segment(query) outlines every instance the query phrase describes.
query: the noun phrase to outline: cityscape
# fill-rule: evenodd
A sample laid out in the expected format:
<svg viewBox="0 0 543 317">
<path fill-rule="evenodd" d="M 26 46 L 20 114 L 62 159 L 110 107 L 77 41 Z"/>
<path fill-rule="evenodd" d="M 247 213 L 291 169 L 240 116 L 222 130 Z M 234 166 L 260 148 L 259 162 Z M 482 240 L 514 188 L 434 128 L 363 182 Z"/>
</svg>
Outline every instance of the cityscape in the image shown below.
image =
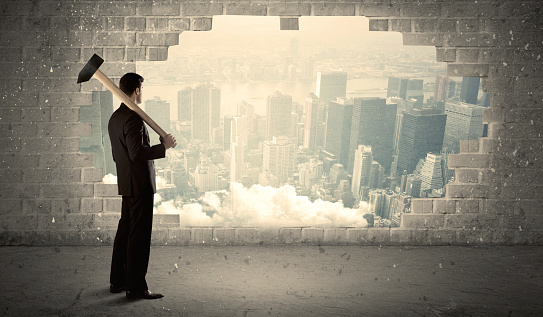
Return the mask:
<svg viewBox="0 0 543 317">
<path fill-rule="evenodd" d="M 138 72 L 145 77 L 143 108 L 152 119 L 178 140 L 178 147 L 167 151 L 167 159 L 155 160 L 158 190 L 155 200 L 155 213 L 182 213 L 187 225 L 276 226 L 350 226 L 399 227 L 401 213 L 409 213 L 412 198 L 445 196 L 445 185 L 454 180 L 454 170 L 447 169 L 447 155 L 459 152 L 460 140 L 472 140 L 486 135 L 486 128 L 482 121 L 482 110 L 489 105 L 488 95 L 481 92 L 479 78 L 446 76 L 445 64 L 435 62 L 435 49 L 358 44 L 334 45 L 308 42 L 289 33 L 289 40 L 271 50 L 264 46 L 247 50 L 241 46 L 203 52 L 201 48 L 184 49 L 170 54 L 166 62 L 138 63 Z M 105 182 L 114 182 L 115 169 L 106 125 L 117 104 L 109 91 L 93 92 L 93 106 L 81 107 L 81 121 L 92 123 L 92 135 L 80 139 L 80 152 L 94 153 L 94 165 L 103 169 Z M 158 135 L 152 135 L 151 144 L 158 144 Z"/>
</svg>

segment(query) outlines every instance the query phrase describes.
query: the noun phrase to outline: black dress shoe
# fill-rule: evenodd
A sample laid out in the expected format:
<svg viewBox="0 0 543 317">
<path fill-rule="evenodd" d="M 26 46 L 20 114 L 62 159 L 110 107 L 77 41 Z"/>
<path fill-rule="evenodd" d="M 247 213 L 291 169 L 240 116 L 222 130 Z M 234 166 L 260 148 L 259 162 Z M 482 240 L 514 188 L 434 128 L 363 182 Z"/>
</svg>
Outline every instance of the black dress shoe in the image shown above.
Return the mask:
<svg viewBox="0 0 543 317">
<path fill-rule="evenodd" d="M 162 294 L 158 293 L 154 293 L 148 290 L 144 291 L 136 292 L 130 291 L 126 291 L 126 298 L 131 299 L 156 299 L 164 297 Z"/>
<path fill-rule="evenodd" d="M 110 292 L 113 293 L 120 293 L 125 290 L 125 286 L 117 286 L 113 284 L 110 284 Z"/>
</svg>

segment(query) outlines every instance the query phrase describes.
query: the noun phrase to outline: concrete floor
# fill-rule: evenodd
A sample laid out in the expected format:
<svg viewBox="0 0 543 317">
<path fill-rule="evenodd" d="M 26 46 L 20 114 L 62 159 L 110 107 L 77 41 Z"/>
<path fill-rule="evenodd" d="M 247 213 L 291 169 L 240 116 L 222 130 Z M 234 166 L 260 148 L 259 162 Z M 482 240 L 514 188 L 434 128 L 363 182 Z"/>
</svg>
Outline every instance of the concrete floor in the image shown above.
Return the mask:
<svg viewBox="0 0 543 317">
<path fill-rule="evenodd" d="M 15 316 L 297 316 L 543 316 L 543 247 L 434 247 L 284 246 L 219 246 L 153 247 L 147 281 L 151 290 L 164 293 L 165 297 L 158 300 L 126 300 L 123 294 L 110 294 L 108 288 L 111 247 L 0 247 L 0 278 L 2 289 L 0 300 L 0 315 Z"/>
</svg>

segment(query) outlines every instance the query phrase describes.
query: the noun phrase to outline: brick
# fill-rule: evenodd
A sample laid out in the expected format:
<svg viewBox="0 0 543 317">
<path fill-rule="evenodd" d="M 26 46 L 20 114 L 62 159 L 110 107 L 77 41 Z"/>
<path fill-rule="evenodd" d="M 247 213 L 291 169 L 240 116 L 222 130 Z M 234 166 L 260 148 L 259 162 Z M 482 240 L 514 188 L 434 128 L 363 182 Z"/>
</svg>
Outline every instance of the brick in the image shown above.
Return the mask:
<svg viewBox="0 0 543 317">
<path fill-rule="evenodd" d="M 375 4 L 369 3 L 360 4 L 358 9 L 359 15 L 369 17 L 378 17 L 399 16 L 400 14 L 400 7 L 391 3 L 388 4 L 384 3 L 379 3 Z"/>
<path fill-rule="evenodd" d="M 480 32 L 479 28 L 480 20 L 478 19 L 459 19 L 457 25 L 458 23 L 458 31 L 461 32 Z"/>
<path fill-rule="evenodd" d="M 417 33 L 403 33 L 403 45 L 431 46 L 443 46 L 444 42 L 444 35 L 439 33 L 427 33 L 423 34 Z"/>
<path fill-rule="evenodd" d="M 494 139 L 489 138 L 485 137 L 486 138 L 480 138 L 480 148 L 479 152 L 482 153 L 490 153 L 496 146 L 496 140 Z"/>
<path fill-rule="evenodd" d="M 479 53 L 480 53 L 479 49 L 474 48 L 476 49 L 457 49 L 456 52 L 457 61 L 460 62 L 476 63 L 479 59 Z"/>
<path fill-rule="evenodd" d="M 413 214 L 405 213 L 401 215 L 401 222 L 400 227 L 405 228 L 442 228 L 444 225 L 444 215 L 432 214 Z"/>
<path fill-rule="evenodd" d="M 370 19 L 369 22 L 369 30 L 372 31 L 389 31 L 389 20 L 387 19 Z"/>
<path fill-rule="evenodd" d="M 69 29 L 79 29 L 83 31 L 102 31 L 106 29 L 107 29 L 106 25 L 109 19 L 109 21 L 113 21 L 117 18 L 114 18 L 110 17 L 104 18 L 97 16 L 85 16 L 80 18 L 80 25 L 77 26 L 79 27 Z"/>
<path fill-rule="evenodd" d="M 496 45 L 496 41 L 494 36 L 490 34 L 486 33 L 459 33 L 457 34 L 447 34 L 444 38 L 446 45 L 454 47 L 490 47 Z"/>
<path fill-rule="evenodd" d="M 181 10 L 182 16 L 204 16 L 223 15 L 223 3 L 181 3 Z"/>
<path fill-rule="evenodd" d="M 35 154 L 17 154 L 13 153 L 11 154 L 0 154 L 0 160 L 3 164 L 8 166 L 11 168 L 30 168 L 37 167 L 39 155 Z"/>
<path fill-rule="evenodd" d="M 412 236 L 413 229 L 397 228 L 391 228 L 390 231 L 390 242 L 395 245 L 407 245 L 412 244 L 413 239 Z"/>
<path fill-rule="evenodd" d="M 484 185 L 461 184 L 456 184 L 446 184 L 446 198 L 489 198 L 489 187 Z"/>
<path fill-rule="evenodd" d="M 212 18 L 206 17 L 194 17 L 196 18 L 191 18 L 190 23 L 190 30 L 193 31 L 210 31 L 212 28 Z"/>
<path fill-rule="evenodd" d="M 139 47 L 135 48 L 127 48 L 127 61 L 131 62 L 136 61 L 144 61 L 147 59 L 146 56 L 146 48 L 144 47 Z"/>
<path fill-rule="evenodd" d="M 148 60 L 151 61 L 166 61 L 168 58 L 168 47 L 151 47 L 149 48 L 148 49 Z"/>
<path fill-rule="evenodd" d="M 136 15 L 145 16 L 149 16 L 153 15 L 160 16 L 170 16 L 168 15 L 176 16 L 180 16 L 180 5 L 178 2 L 162 1 L 155 1 L 151 2 L 137 3 L 136 6 Z"/>
<path fill-rule="evenodd" d="M 400 6 L 400 17 L 437 17 L 441 16 L 440 8 L 440 4 L 432 4 L 419 2 L 415 4 L 405 3 Z"/>
<path fill-rule="evenodd" d="M 77 183 L 81 182 L 81 169 L 61 168 L 46 168 L 28 169 L 23 171 L 23 181 L 31 183 Z"/>
<path fill-rule="evenodd" d="M 100 2 L 97 4 L 97 8 L 95 12 L 108 12 L 108 15 L 115 16 L 132 16 L 136 15 L 136 4 L 129 2 Z"/>
<path fill-rule="evenodd" d="M 37 135 L 37 124 L 33 123 L 0 123 L 0 134 L 4 137 L 10 138 L 23 137 L 32 137 Z"/>
<path fill-rule="evenodd" d="M 93 154 L 78 154 L 80 153 L 72 154 L 62 153 L 58 154 L 54 153 L 50 153 L 46 154 L 40 154 L 39 165 L 40 167 L 53 168 L 65 168 L 82 167 L 86 167 L 93 166 Z"/>
<path fill-rule="evenodd" d="M 441 17 L 438 19 L 437 26 L 437 32 L 449 33 L 453 33 L 457 32 L 458 19 L 448 19 Z"/>
<path fill-rule="evenodd" d="M 497 5 L 493 4 L 479 3 L 467 2 L 463 1 L 461 2 L 455 2 L 443 3 L 441 6 L 441 16 L 446 17 L 459 17 L 463 18 L 472 16 L 473 17 L 490 17 L 495 16 L 498 12 Z"/>
<path fill-rule="evenodd" d="M 181 31 L 190 30 L 190 19 L 188 18 L 170 18 L 168 22 L 169 24 L 169 30 L 172 31 Z"/>
<path fill-rule="evenodd" d="M 52 107 L 51 110 L 51 121 L 54 122 L 79 122 L 80 120 L 80 108 L 78 107 Z"/>
<path fill-rule="evenodd" d="M 237 242 L 236 237 L 236 229 L 234 228 L 214 228 L 213 231 L 213 240 L 218 243 L 223 244 L 223 243 L 228 245 L 233 244 Z"/>
<path fill-rule="evenodd" d="M 22 140 L 22 151 L 29 153 L 44 152 L 77 152 L 79 149 L 79 138 L 77 137 L 64 138 L 50 137 L 41 137 L 37 138 L 26 138 Z"/>
<path fill-rule="evenodd" d="M 213 242 L 213 229 L 211 228 L 191 228 L 191 242 L 194 243 L 200 244 L 211 243 Z"/>
<path fill-rule="evenodd" d="M 128 17 L 125 19 L 126 29 L 128 31 L 144 31 L 146 28 L 146 18 L 142 17 Z"/>
<path fill-rule="evenodd" d="M 350 4 L 346 3 L 345 4 L 337 3 L 314 3 L 312 6 L 312 12 L 314 16 L 355 16 L 355 8 L 354 4 Z"/>
<path fill-rule="evenodd" d="M 306 3 L 291 3 L 287 4 L 279 3 L 270 3 L 268 6 L 268 15 L 271 16 L 309 16 L 311 13 L 311 5 Z"/>
<path fill-rule="evenodd" d="M 334 244 L 342 244 L 347 242 L 347 228 L 330 228 L 324 230 L 324 234 L 323 243 Z"/>
<path fill-rule="evenodd" d="M 38 123 L 38 136 L 43 137 L 67 137 L 86 136 L 91 135 L 92 131 L 90 123 Z"/>
<path fill-rule="evenodd" d="M 457 212 L 460 213 L 479 213 L 480 209 L 479 208 L 481 200 L 479 199 L 460 199 L 458 200 L 457 201 Z"/>
<path fill-rule="evenodd" d="M 189 229 L 181 229 L 175 228 L 177 229 L 169 229 L 168 239 L 168 243 L 172 245 L 186 245 L 190 244 L 191 240 L 191 230 Z"/>
<path fill-rule="evenodd" d="M 13 230 L 30 230 L 38 228 L 38 215 L 6 215 L 0 219 L 0 227 L 2 231 Z"/>
<path fill-rule="evenodd" d="M 44 92 L 39 94 L 39 104 L 42 106 L 69 106 L 92 105 L 92 93 L 69 92 L 57 93 L 48 93 Z"/>
<path fill-rule="evenodd" d="M 93 197 L 93 184 L 48 184 L 46 185 L 42 185 L 43 197 L 48 198 L 62 198 Z"/>
<path fill-rule="evenodd" d="M 180 225 L 180 215 L 178 214 L 154 214 L 153 219 L 153 226 L 160 227 L 160 228 L 169 227 L 179 227 Z M 117 187 L 116 184 L 115 187 Z"/>
<path fill-rule="evenodd" d="M 19 199 L 7 198 L 3 198 L 2 200 L 2 204 L 0 204 L 0 215 L 12 214 L 19 213 L 22 211 L 23 201 L 27 200 Z"/>
<path fill-rule="evenodd" d="M 20 169 L 15 169 L 7 168 L 9 169 L 4 169 L 0 170 L 0 183 L 18 183 L 22 182 L 22 170 Z"/>
<path fill-rule="evenodd" d="M 49 214 L 45 215 L 38 215 L 38 230 L 49 230 L 53 231 L 68 230 L 73 230 L 90 229 L 94 228 L 93 214 L 68 214 L 62 215 Z"/>
<path fill-rule="evenodd" d="M 60 199 L 52 199 L 51 202 L 51 213 L 56 214 L 63 214 L 76 213 L 80 212 L 80 199 L 78 198 L 64 198 Z"/>
<path fill-rule="evenodd" d="M 362 244 L 366 244 L 368 241 L 368 234 L 369 228 L 350 228 L 348 229 L 347 230 L 347 241 L 350 243 Z"/>
<path fill-rule="evenodd" d="M 390 243 L 390 228 L 369 228 L 367 232 L 368 233 L 367 237 L 368 237 L 367 241 L 368 245 L 385 245 L 389 243 Z"/>
<path fill-rule="evenodd" d="M 23 17 L 19 16 L 2 16 L 3 23 L 0 24 L 0 31 L 4 32 L 7 31 L 19 31 L 24 29 L 23 24 Z"/>
<path fill-rule="evenodd" d="M 436 47 L 436 61 L 439 62 L 456 62 L 456 49 L 444 48 L 440 47 Z"/>
<path fill-rule="evenodd" d="M 479 177 L 479 169 L 461 168 L 455 170 L 455 183 L 478 183 Z"/>
<path fill-rule="evenodd" d="M 0 147 L 4 153 L 11 152 L 17 152 L 21 151 L 22 147 L 22 143 L 20 138 L 0 138 Z"/>
<path fill-rule="evenodd" d="M 2 100 L 2 107 L 37 107 L 39 98 L 38 99 L 38 94 L 33 93 L 17 92 L 5 92 L 0 96 L 0 100 Z M 1 67 L 1 62 L 0 65 Z"/>
<path fill-rule="evenodd" d="M 488 76 L 489 72 L 489 64 L 468 63 L 470 64 L 463 63 L 465 64 L 453 64 L 449 63 L 447 66 L 447 74 L 450 76 L 476 77 L 484 77 Z"/>
<path fill-rule="evenodd" d="M 152 17 L 154 18 L 146 18 L 146 31 L 165 31 L 169 30 L 169 18 L 156 18 Z"/>
<path fill-rule="evenodd" d="M 114 197 L 118 196 L 118 185 L 116 184 L 110 184 L 96 183 L 98 184 L 94 184 L 94 193 L 95 197 Z"/>
<path fill-rule="evenodd" d="M 90 198 L 82 198 L 81 201 L 81 212 L 86 213 L 92 213 L 101 212 L 103 209 L 103 201 L 102 199 Z"/>
<path fill-rule="evenodd" d="M 104 198 L 103 201 L 103 211 L 107 213 L 108 212 L 120 212 L 122 208 L 122 200 L 121 196 L 116 198 Z"/>
<path fill-rule="evenodd" d="M 302 240 L 304 243 L 308 243 L 313 244 L 322 242 L 324 238 L 324 229 L 322 228 L 302 228 Z"/>
<path fill-rule="evenodd" d="M 290 244 L 291 243 L 297 243 L 301 242 L 302 238 L 302 228 L 280 228 L 279 230 L 279 234 L 280 240 L 284 243 Z"/>
<path fill-rule="evenodd" d="M 38 122 L 46 122 L 51 121 L 51 110 L 47 108 L 23 108 L 21 114 L 21 121 Z"/>
<path fill-rule="evenodd" d="M 81 172 L 82 172 L 82 176 L 81 177 L 83 182 L 98 182 L 102 181 L 103 175 L 103 169 L 101 168 L 89 167 L 87 168 L 83 168 Z"/>
<path fill-rule="evenodd" d="M 0 108 L 0 123 L 4 123 L 21 121 L 21 119 L 22 109 L 4 108 Z"/>
<path fill-rule="evenodd" d="M 259 236 L 259 230 L 256 228 L 236 228 L 235 232 L 236 242 L 241 244 L 248 243 L 257 243 L 260 241 Z"/>
<path fill-rule="evenodd" d="M 145 46 L 168 46 L 177 45 L 179 42 L 179 33 L 138 33 L 136 41 L 138 45 Z"/>
<path fill-rule="evenodd" d="M 56 78 L 38 79 L 31 78 L 27 79 L 22 79 L 22 86 L 23 90 L 27 92 L 31 92 L 40 93 L 44 91 L 53 92 L 78 92 L 80 87 L 81 86 L 74 81 L 68 80 L 64 78 Z"/>
<path fill-rule="evenodd" d="M 96 45 L 113 46 L 131 46 L 136 44 L 136 34 L 132 32 L 116 32 L 112 31 L 110 32 L 96 32 L 94 35 L 93 41 Z"/>
<path fill-rule="evenodd" d="M 280 20 L 280 30 L 299 30 L 299 19 L 296 17 L 292 18 L 288 17 L 290 18 L 281 17 Z"/>
<path fill-rule="evenodd" d="M 11 199 L 16 198 L 37 198 L 40 194 L 40 186 L 35 184 L 12 184 L 0 183 L 0 198 L 7 198 Z"/>
<path fill-rule="evenodd" d="M 105 16 L 103 26 L 104 24 L 104 30 L 107 31 L 123 31 L 125 28 L 125 17 L 106 17 Z"/>
<path fill-rule="evenodd" d="M 123 48 L 115 48 L 111 47 L 109 48 L 104 48 L 104 54 L 103 58 L 111 62 L 114 61 L 123 61 L 125 58 L 125 49 Z"/>
<path fill-rule="evenodd" d="M 263 16 L 267 15 L 267 6 L 263 4 L 257 3 L 226 3 L 225 8 L 225 15 L 244 15 L 259 16 Z"/>
<path fill-rule="evenodd" d="M 4 61 L 9 62 L 19 62 L 22 60 L 23 52 L 22 48 L 16 47 L 1 47 L 0 50 L 0 54 L 3 58 Z"/>
<path fill-rule="evenodd" d="M 422 213 L 423 211 L 423 204 L 422 199 L 412 199 L 411 204 L 411 212 L 414 213 Z"/>
<path fill-rule="evenodd" d="M 458 202 L 455 200 L 447 199 L 443 198 L 439 198 L 434 200 L 433 207 L 433 213 L 440 214 L 453 214 L 457 212 L 456 203 Z"/>
<path fill-rule="evenodd" d="M 413 19 L 412 22 L 412 32 L 430 33 L 434 33 L 438 30 L 436 30 L 438 22 L 439 21 L 435 18 L 431 18 L 433 19 Z"/>
</svg>

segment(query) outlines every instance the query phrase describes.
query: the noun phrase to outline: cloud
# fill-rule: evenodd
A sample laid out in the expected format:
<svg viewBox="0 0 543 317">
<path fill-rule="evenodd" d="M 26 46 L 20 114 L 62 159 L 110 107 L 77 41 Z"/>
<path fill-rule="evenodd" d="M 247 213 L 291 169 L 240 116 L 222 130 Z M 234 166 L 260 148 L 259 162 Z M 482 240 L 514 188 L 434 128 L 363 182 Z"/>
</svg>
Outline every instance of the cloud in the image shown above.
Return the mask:
<svg viewBox="0 0 543 317">
<path fill-rule="evenodd" d="M 117 176 L 114 175 L 110 173 L 106 175 L 105 175 L 102 180 L 104 184 L 117 184 Z"/>
<path fill-rule="evenodd" d="M 358 209 L 345 208 L 341 202 L 334 203 L 320 200 L 312 202 L 306 196 L 297 196 L 294 187 L 286 185 L 279 188 L 257 185 L 246 188 L 241 183 L 231 183 L 230 192 L 223 191 L 215 193 L 209 191 L 203 196 L 201 204 L 184 204 L 168 201 L 160 203 L 155 209 L 155 213 L 179 214 L 182 226 L 209 226 L 270 228 L 307 226 L 326 227 L 364 227 L 368 224 L 362 215 L 370 212 L 367 205 L 361 205 Z"/>
</svg>

